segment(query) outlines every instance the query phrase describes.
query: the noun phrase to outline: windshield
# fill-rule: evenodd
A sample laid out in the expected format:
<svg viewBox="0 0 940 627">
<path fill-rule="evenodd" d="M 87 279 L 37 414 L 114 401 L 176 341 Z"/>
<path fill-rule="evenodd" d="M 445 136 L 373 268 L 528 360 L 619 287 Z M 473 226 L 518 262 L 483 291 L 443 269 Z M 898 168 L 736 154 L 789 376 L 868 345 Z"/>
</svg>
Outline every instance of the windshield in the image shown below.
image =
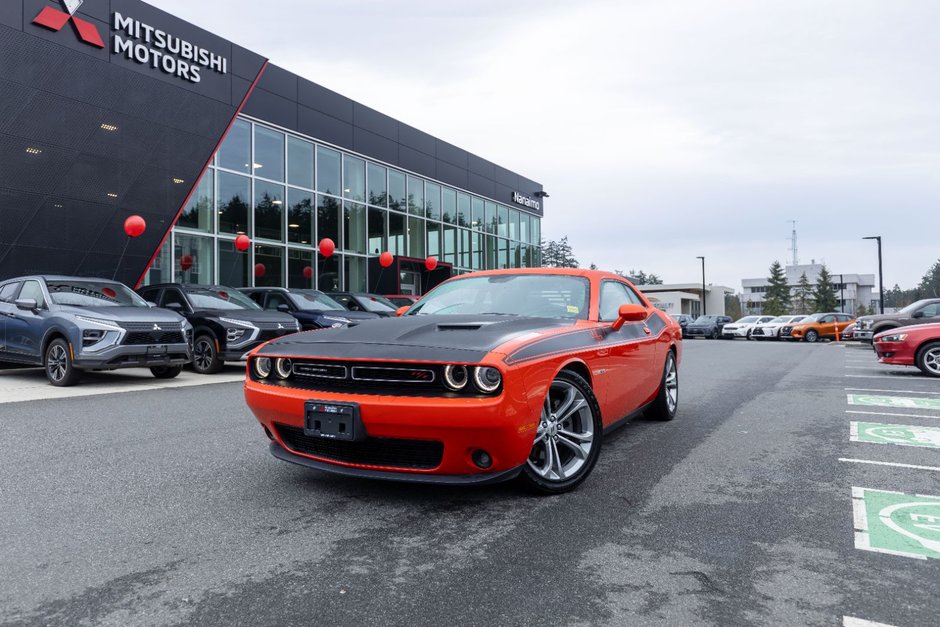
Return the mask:
<svg viewBox="0 0 940 627">
<path fill-rule="evenodd" d="M 804 316 L 802 319 L 798 320 L 790 321 L 793 322 L 807 323 L 816 322 L 826 314 L 820 313 Z"/>
<path fill-rule="evenodd" d="M 714 322 L 718 316 L 706 315 L 698 317 L 695 321 L 696 324 L 701 323 L 705 324 L 707 323 Z"/>
<path fill-rule="evenodd" d="M 47 285 L 53 304 L 80 307 L 105 307 L 109 306 L 140 307 L 150 307 L 143 299 L 127 287 L 119 283 L 90 281 L 47 281 Z"/>
<path fill-rule="evenodd" d="M 555 317 L 587 320 L 589 304 L 590 288 L 589 281 L 582 277 L 540 274 L 501 274 L 495 275 L 463 278 L 445 282 L 427 295 L 409 311 L 408 315 L 442 314 L 446 315 L 469 314 L 495 314 L 534 317 Z"/>
<path fill-rule="evenodd" d="M 186 293 L 195 309 L 236 310 L 258 310 L 262 308 L 249 298 L 233 289 L 201 287 L 199 288 L 186 288 Z"/>
<path fill-rule="evenodd" d="M 757 316 L 749 316 L 742 318 L 737 321 L 736 324 L 750 324 L 755 322 L 760 318 Z"/>
<path fill-rule="evenodd" d="M 779 324 L 786 323 L 790 321 L 790 317 L 784 316 L 780 317 L 778 317 L 771 320 L 768 324 Z"/>
<path fill-rule="evenodd" d="M 357 295 L 357 302 L 369 312 L 393 312 L 397 311 L 398 307 L 384 297 L 375 295 L 366 294 Z"/>
<path fill-rule="evenodd" d="M 322 292 L 315 290 L 295 290 L 290 292 L 290 296 L 295 306 L 302 310 L 309 310 L 313 311 L 322 310 L 345 310 L 345 307 Z"/>
<path fill-rule="evenodd" d="M 908 314 L 912 313 L 916 311 L 926 304 L 929 300 L 919 300 L 901 309 L 898 313 L 903 314 Z"/>
</svg>

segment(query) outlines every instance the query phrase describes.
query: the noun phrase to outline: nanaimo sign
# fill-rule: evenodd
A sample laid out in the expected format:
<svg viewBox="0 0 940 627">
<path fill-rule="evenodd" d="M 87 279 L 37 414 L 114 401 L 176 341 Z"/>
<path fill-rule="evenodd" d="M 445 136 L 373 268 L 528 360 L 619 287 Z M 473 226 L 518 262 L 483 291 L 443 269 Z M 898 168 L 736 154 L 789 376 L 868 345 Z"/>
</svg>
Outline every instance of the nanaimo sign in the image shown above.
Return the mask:
<svg viewBox="0 0 940 627">
<path fill-rule="evenodd" d="M 112 42 L 112 54 L 120 55 L 129 60 L 195 84 L 201 83 L 203 70 L 213 71 L 224 75 L 228 73 L 228 59 L 181 38 L 154 27 L 134 18 L 114 11 L 111 18 Z M 85 0 L 60 0 L 64 12 L 51 7 L 45 7 L 32 22 L 55 32 L 61 31 L 69 22 L 73 23 L 78 37 L 81 41 L 97 48 L 104 48 L 105 44 L 96 26 L 92 23 L 74 16 Z"/>
<path fill-rule="evenodd" d="M 530 208 L 541 211 L 540 202 L 522 194 L 518 192 L 513 192 L 512 196 L 513 202 L 524 206 Z"/>
</svg>

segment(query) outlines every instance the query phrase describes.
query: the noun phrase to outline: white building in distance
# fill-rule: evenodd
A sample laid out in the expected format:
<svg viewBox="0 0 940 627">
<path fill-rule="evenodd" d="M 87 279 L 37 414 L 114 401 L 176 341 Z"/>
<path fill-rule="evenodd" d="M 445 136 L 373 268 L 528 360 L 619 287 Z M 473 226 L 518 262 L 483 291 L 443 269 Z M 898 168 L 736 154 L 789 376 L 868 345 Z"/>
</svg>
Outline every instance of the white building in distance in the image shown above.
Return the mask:
<svg viewBox="0 0 940 627">
<path fill-rule="evenodd" d="M 879 304 L 875 291 L 875 274 L 835 273 L 830 271 L 837 301 L 841 299 L 842 303 L 840 310 L 855 315 L 860 304 L 870 311 Z M 767 277 L 742 279 L 743 302 L 741 310 L 751 314 L 762 314 L 764 297 L 770 285 Z M 799 284 L 803 272 L 814 289 L 823 266 L 814 262 L 809 264 L 789 265 L 784 268 L 787 281 L 792 294 Z"/>
<path fill-rule="evenodd" d="M 671 314 L 687 314 L 696 317 L 702 314 L 702 295 L 703 291 L 701 283 L 683 283 L 676 284 L 640 285 L 636 286 L 657 308 Z M 705 286 L 705 307 L 707 315 L 725 315 L 725 295 L 734 293 L 733 289 L 723 286 L 709 285 Z"/>
</svg>

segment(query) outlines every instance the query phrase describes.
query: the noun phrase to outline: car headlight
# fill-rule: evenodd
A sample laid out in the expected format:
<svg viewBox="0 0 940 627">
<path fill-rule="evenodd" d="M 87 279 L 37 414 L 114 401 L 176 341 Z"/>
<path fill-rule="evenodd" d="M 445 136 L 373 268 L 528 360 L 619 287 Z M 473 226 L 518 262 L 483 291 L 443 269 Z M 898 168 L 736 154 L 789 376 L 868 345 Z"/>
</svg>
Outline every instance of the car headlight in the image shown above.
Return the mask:
<svg viewBox="0 0 940 627">
<path fill-rule="evenodd" d="M 496 368 L 490 367 L 475 367 L 473 373 L 473 381 L 478 390 L 485 393 L 491 393 L 496 391 L 499 387 L 502 381 L 502 375 Z"/>
<path fill-rule="evenodd" d="M 874 321 L 868 320 L 862 320 L 859 325 L 861 329 L 868 329 L 872 326 L 873 322 Z"/>
<path fill-rule="evenodd" d="M 907 334 L 892 334 L 879 337 L 878 340 L 880 342 L 901 342 L 906 340 L 908 336 Z"/>
<path fill-rule="evenodd" d="M 350 321 L 346 318 L 334 316 L 323 316 L 323 320 L 329 321 L 331 327 L 335 328 L 338 326 L 342 326 L 348 324 Z"/>
<path fill-rule="evenodd" d="M 265 379 L 271 374 L 272 366 L 272 360 L 267 357 L 258 357 L 253 360 L 253 366 L 255 374 L 261 379 Z"/>
<path fill-rule="evenodd" d="M 274 364 L 275 374 L 281 379 L 288 379 L 292 373 L 292 363 L 290 359 L 286 358 L 277 358 Z"/>
<path fill-rule="evenodd" d="M 453 391 L 459 391 L 465 388 L 469 380 L 469 373 L 467 367 L 462 365 L 447 365 L 444 369 L 443 376 L 444 382 L 446 387 Z"/>
<path fill-rule="evenodd" d="M 87 323 L 101 326 L 111 330 L 116 330 L 120 331 L 123 330 L 116 321 L 95 318 L 78 315 L 76 315 L 75 318 Z"/>
</svg>

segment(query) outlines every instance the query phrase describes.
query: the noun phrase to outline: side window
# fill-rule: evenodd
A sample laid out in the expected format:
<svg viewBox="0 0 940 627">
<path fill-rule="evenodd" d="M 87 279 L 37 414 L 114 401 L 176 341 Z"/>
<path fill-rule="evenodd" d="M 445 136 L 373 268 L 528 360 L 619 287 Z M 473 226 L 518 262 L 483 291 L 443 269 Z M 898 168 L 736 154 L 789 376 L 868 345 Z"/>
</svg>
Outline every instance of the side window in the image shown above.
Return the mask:
<svg viewBox="0 0 940 627">
<path fill-rule="evenodd" d="M 277 292 L 273 292 L 268 294 L 267 303 L 265 308 L 271 310 L 276 310 L 280 305 L 285 304 L 290 308 L 290 304 L 284 295 Z"/>
<path fill-rule="evenodd" d="M 600 299 L 599 306 L 599 321 L 615 321 L 619 316 L 619 309 L 621 305 L 628 304 L 640 304 L 638 297 L 626 286 L 618 282 L 608 280 L 601 283 Z"/>
<path fill-rule="evenodd" d="M 348 300 L 342 303 L 351 311 L 362 311 L 363 309 L 361 305 L 353 298 L 349 298 Z"/>
<path fill-rule="evenodd" d="M 0 302 L 13 302 L 17 292 L 21 284 L 20 282 L 12 282 L 14 283 L 9 283 L 0 287 Z"/>
<path fill-rule="evenodd" d="M 256 291 L 251 292 L 246 295 L 257 304 L 263 307 L 264 303 L 264 292 Z"/>
<path fill-rule="evenodd" d="M 156 303 L 159 295 L 159 288 L 153 288 L 149 289 L 141 290 L 140 295 L 143 299 L 147 301 Z"/>
<path fill-rule="evenodd" d="M 826 324 L 829 323 L 833 323 L 835 320 L 835 316 L 831 315 L 827 315 L 820 319 L 820 323 Z"/>
<path fill-rule="evenodd" d="M 839 320 L 843 322 L 849 322 L 853 320 L 852 316 L 847 314 L 840 314 L 839 316 Z"/>
<path fill-rule="evenodd" d="M 177 289 L 171 289 L 169 288 L 164 290 L 160 307 L 167 307 L 172 304 L 178 304 L 182 311 L 189 311 L 189 307 L 181 292 Z"/>
<path fill-rule="evenodd" d="M 40 309 L 45 307 L 45 300 L 40 282 L 33 280 L 23 282 L 23 286 L 18 297 L 20 299 L 34 299 Z"/>
<path fill-rule="evenodd" d="M 935 303 L 929 305 L 925 307 L 920 310 L 923 314 L 923 318 L 930 318 L 937 317 L 940 313 L 940 303 Z M 2 300 L 2 294 L 0 294 L 0 300 Z"/>
</svg>

